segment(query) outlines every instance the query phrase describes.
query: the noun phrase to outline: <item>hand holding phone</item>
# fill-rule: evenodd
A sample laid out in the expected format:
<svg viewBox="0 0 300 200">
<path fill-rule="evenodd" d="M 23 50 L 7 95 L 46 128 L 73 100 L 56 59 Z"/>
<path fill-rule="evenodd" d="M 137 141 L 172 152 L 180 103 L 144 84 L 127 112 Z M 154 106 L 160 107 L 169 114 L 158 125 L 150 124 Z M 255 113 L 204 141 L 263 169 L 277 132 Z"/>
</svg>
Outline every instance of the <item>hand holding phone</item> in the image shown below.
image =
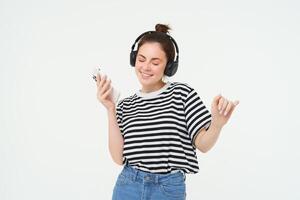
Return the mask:
<svg viewBox="0 0 300 200">
<path fill-rule="evenodd" d="M 112 91 L 110 95 L 111 95 L 113 102 L 116 104 L 119 99 L 120 95 L 120 92 L 113 87 L 112 86 Z M 98 73 L 101 81 L 102 76 L 104 76 L 104 74 L 102 74 L 102 71 L 100 66 L 98 65 L 97 65 L 94 70 L 92 78 L 96 81 L 97 81 L 97 75 Z"/>
</svg>

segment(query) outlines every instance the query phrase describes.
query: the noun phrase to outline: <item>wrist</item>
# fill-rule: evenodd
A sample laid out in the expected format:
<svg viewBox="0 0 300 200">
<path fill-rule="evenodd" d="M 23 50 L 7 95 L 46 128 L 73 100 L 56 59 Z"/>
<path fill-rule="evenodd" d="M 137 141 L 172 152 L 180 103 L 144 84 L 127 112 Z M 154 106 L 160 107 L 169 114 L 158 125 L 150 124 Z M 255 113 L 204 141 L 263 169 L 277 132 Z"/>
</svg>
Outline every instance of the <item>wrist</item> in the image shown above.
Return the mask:
<svg viewBox="0 0 300 200">
<path fill-rule="evenodd" d="M 107 108 L 107 113 L 115 113 L 116 112 L 115 107 L 111 107 Z"/>
<path fill-rule="evenodd" d="M 212 120 L 210 127 L 214 128 L 212 129 L 217 129 L 221 130 L 223 127 L 223 125 L 220 125 L 214 122 L 216 121 Z"/>
</svg>

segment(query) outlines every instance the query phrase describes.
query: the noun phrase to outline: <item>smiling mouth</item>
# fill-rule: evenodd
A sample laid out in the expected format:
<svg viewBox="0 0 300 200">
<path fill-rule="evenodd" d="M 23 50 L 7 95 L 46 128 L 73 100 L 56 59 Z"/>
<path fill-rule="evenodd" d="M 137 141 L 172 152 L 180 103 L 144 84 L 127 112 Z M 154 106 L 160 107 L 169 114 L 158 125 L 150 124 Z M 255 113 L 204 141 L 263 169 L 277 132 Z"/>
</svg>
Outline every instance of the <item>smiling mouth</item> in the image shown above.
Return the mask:
<svg viewBox="0 0 300 200">
<path fill-rule="evenodd" d="M 154 75 L 143 73 L 144 72 L 140 72 L 143 77 L 147 78 L 152 76 Z"/>
</svg>

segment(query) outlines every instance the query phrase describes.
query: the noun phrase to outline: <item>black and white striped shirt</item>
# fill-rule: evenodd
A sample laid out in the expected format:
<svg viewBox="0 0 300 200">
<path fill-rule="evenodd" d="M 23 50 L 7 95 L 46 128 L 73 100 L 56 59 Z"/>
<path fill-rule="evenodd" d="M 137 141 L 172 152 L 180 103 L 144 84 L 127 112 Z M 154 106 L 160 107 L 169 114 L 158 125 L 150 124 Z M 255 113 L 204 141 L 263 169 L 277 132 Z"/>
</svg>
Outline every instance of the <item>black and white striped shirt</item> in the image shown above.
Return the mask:
<svg viewBox="0 0 300 200">
<path fill-rule="evenodd" d="M 196 91 L 186 83 L 174 82 L 168 82 L 165 86 L 156 91 L 148 93 L 143 93 L 139 90 L 134 94 L 119 101 L 116 107 L 116 111 L 117 121 L 124 139 L 123 160 L 123 164 L 128 163 L 133 167 L 147 172 L 156 173 L 168 173 L 180 170 L 186 173 L 197 173 L 199 169 L 195 147 L 192 142 L 195 138 L 200 129 L 204 128 L 208 129 L 211 122 L 211 115 Z"/>
</svg>

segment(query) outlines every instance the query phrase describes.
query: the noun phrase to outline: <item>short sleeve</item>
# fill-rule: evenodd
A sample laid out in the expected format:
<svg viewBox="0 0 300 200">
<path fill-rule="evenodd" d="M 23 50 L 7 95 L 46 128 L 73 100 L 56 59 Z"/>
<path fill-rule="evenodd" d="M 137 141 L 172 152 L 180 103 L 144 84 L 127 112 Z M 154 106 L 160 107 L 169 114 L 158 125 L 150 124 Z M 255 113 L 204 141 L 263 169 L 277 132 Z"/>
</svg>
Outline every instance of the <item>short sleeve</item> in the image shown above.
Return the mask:
<svg viewBox="0 0 300 200">
<path fill-rule="evenodd" d="M 192 87 L 191 90 L 188 94 L 185 100 L 184 106 L 184 110 L 186 121 L 189 136 L 191 140 L 194 147 L 195 147 L 194 142 L 195 138 L 202 128 L 208 129 L 211 123 L 211 115 L 209 111 L 197 93 Z"/>
<path fill-rule="evenodd" d="M 122 136 L 123 134 L 123 127 L 122 123 L 123 119 L 122 121 L 123 111 L 123 101 L 119 101 L 117 104 L 116 109 L 116 116 L 118 125 L 120 129 Z"/>
</svg>

